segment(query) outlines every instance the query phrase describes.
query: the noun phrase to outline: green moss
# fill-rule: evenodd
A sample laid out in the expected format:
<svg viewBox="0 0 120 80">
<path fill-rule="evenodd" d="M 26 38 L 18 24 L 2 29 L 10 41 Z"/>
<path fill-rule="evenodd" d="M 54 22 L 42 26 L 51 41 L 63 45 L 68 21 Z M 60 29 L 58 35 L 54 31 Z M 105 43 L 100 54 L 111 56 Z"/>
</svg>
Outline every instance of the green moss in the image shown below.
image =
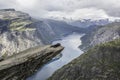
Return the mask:
<svg viewBox="0 0 120 80">
<path fill-rule="evenodd" d="M 17 30 L 18 31 L 31 31 L 36 29 L 34 28 L 27 28 L 24 26 L 31 24 L 33 22 L 29 21 L 25 20 L 27 21 L 19 19 L 15 21 L 12 21 L 9 28 L 11 31 Z"/>
<path fill-rule="evenodd" d="M 4 52 L 6 53 L 3 53 L 2 58 L 4 59 L 8 57 L 8 55 L 9 57 L 8 52 Z"/>
</svg>

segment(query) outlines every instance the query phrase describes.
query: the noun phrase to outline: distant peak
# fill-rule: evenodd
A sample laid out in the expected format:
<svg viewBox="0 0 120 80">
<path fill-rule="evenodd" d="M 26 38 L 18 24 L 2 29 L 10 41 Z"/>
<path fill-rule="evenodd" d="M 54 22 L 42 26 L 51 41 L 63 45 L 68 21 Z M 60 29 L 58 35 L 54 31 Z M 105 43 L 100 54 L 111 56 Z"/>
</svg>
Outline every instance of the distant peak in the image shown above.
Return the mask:
<svg viewBox="0 0 120 80">
<path fill-rule="evenodd" d="M 11 8 L 7 9 L 1 9 L 0 11 L 15 11 L 15 9 Z"/>
</svg>

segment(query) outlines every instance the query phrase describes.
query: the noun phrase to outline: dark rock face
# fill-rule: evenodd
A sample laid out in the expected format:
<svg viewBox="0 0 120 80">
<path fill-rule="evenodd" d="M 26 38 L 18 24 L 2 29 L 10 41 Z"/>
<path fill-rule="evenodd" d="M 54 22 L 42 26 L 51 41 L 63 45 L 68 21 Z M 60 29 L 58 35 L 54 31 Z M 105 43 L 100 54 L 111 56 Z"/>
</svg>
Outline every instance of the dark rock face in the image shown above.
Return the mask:
<svg viewBox="0 0 120 80">
<path fill-rule="evenodd" d="M 9 25 L 9 21 L 5 20 L 0 20 L 0 34 L 1 34 L 9 29 L 6 27 Z"/>
<path fill-rule="evenodd" d="M 16 10 L 11 8 L 9 9 L 1 9 L 0 11 L 14 11 Z"/>
<path fill-rule="evenodd" d="M 59 43 L 58 42 L 57 44 L 50 46 L 55 48 L 62 45 Z"/>
<path fill-rule="evenodd" d="M 120 80 L 120 63 L 119 65 L 120 61 L 120 40 L 116 40 L 114 41 L 113 41 L 99 45 L 98 45 L 93 48 L 89 50 L 85 53 L 83 54 L 79 57 L 74 60 L 57 71 L 47 80 Z"/>
<path fill-rule="evenodd" d="M 64 48 L 62 46 L 52 47 L 49 45 L 47 46 L 40 47 L 40 46 L 28 49 L 17 54 L 7 58 L 7 59 L 1 61 L 0 64 L 0 80 L 24 80 L 29 76 L 33 74 L 35 72 L 44 64 L 49 61 L 54 57 L 60 53 Z"/>
</svg>

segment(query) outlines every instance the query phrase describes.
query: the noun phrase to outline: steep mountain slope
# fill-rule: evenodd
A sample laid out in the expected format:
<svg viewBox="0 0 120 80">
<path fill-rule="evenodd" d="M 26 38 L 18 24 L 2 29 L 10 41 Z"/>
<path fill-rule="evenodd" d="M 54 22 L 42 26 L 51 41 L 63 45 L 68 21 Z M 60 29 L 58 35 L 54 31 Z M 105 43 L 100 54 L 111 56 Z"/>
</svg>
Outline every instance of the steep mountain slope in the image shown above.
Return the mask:
<svg viewBox="0 0 120 80">
<path fill-rule="evenodd" d="M 98 44 L 110 41 L 115 39 L 119 39 L 120 37 L 120 22 L 114 22 L 109 24 L 108 24 L 104 26 L 100 26 L 95 28 L 89 32 L 87 33 L 86 34 L 86 35 L 81 38 L 83 43 L 84 44 L 80 46 L 80 48 L 84 49 L 82 50 L 87 49 L 91 47 L 96 45 L 97 44 Z"/>
<path fill-rule="evenodd" d="M 67 24 L 65 21 L 54 20 L 50 19 L 45 19 L 47 20 L 43 20 L 50 25 L 52 29 L 56 34 L 58 37 L 62 37 L 62 36 L 70 34 L 74 32 L 83 33 L 86 31 L 82 28 L 81 28 Z"/>
<path fill-rule="evenodd" d="M 46 23 L 42 22 L 43 21 L 36 20 L 32 18 L 27 14 L 19 11 L 15 11 L 14 9 L 2 9 L 4 10 L 0 10 L 0 56 L 13 55 L 11 54 L 18 53 L 20 51 L 25 50 L 25 49 L 39 45 L 43 45 L 51 42 L 54 38 L 55 33 L 52 30 Z"/>
<path fill-rule="evenodd" d="M 115 40 L 110 42 L 98 45 L 93 48 L 89 50 L 85 53 L 83 54 L 79 57 L 63 67 L 54 73 L 53 76 L 48 79 L 49 80 L 120 80 L 120 63 L 119 65 L 120 61 L 120 38 L 119 40 Z"/>
</svg>

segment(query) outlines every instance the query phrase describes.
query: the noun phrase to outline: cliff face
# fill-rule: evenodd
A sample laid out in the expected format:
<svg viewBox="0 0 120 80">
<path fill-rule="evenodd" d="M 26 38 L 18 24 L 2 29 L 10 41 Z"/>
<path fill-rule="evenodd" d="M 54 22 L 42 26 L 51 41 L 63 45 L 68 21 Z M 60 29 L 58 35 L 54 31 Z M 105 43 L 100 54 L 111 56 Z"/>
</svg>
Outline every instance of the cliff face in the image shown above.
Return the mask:
<svg viewBox="0 0 120 80">
<path fill-rule="evenodd" d="M 59 54 L 64 48 L 60 45 L 51 45 L 53 46 L 48 45 L 46 46 L 39 46 L 27 49 L 19 53 L 17 53 L 17 54 L 7 58 L 7 59 L 2 60 L 0 63 L 0 80 L 24 80 L 29 76 L 38 70 L 42 65 L 51 60 L 52 60 L 52 58 Z"/>
<path fill-rule="evenodd" d="M 39 45 L 40 46 L 51 43 L 53 40 L 58 39 L 64 36 L 65 35 L 72 34 L 70 33 L 77 31 L 78 33 L 80 29 L 82 32 L 82 29 L 78 28 L 75 27 L 67 24 L 68 23 L 58 21 L 50 20 L 49 21 L 43 20 L 38 20 L 33 18 L 29 16 L 29 14 L 18 11 L 16 11 L 13 9 L 2 9 L 4 10 L 0 10 L 0 42 L 0 57 L 3 57 L 10 56 L 21 51 L 25 50 L 29 48 L 34 47 Z"/>
<path fill-rule="evenodd" d="M 120 63 L 119 65 L 120 61 L 120 40 L 116 40 L 114 41 L 113 41 L 99 45 L 98 45 L 93 48 L 89 50 L 85 53 L 83 54 L 79 57 L 74 60 L 57 71 L 47 80 L 120 80 Z"/>
<path fill-rule="evenodd" d="M 119 39 L 120 37 L 120 22 L 115 22 L 108 24 L 104 26 L 100 26 L 94 29 L 88 33 L 86 33 L 86 35 L 81 38 L 83 43 L 84 44 L 80 46 L 80 48 L 85 49 L 87 49 L 91 47 L 96 45 L 97 44 L 98 44 L 110 41 L 117 39 Z"/>
<path fill-rule="evenodd" d="M 24 80 L 29 76 L 35 72 L 43 65 L 47 62 L 49 61 L 63 50 L 63 47 L 59 44 L 50 46 L 50 45 L 45 46 L 46 44 L 50 44 L 57 36 L 55 32 L 53 30 L 51 26 L 47 23 L 43 21 L 39 20 L 37 20 L 29 16 L 30 15 L 19 11 L 15 11 L 14 9 L 2 9 L 4 10 L 0 10 L 0 80 Z"/>
<path fill-rule="evenodd" d="M 55 36 L 55 34 L 49 26 L 50 25 L 48 25 L 42 21 L 36 20 L 32 18 L 27 14 L 19 11 L 15 11 L 14 9 L 3 9 L 5 10 L 0 10 L 0 56 L 9 56 L 15 53 L 17 53 L 26 49 L 40 45 L 42 46 L 42 45 L 50 43 L 54 38 Z"/>
</svg>

